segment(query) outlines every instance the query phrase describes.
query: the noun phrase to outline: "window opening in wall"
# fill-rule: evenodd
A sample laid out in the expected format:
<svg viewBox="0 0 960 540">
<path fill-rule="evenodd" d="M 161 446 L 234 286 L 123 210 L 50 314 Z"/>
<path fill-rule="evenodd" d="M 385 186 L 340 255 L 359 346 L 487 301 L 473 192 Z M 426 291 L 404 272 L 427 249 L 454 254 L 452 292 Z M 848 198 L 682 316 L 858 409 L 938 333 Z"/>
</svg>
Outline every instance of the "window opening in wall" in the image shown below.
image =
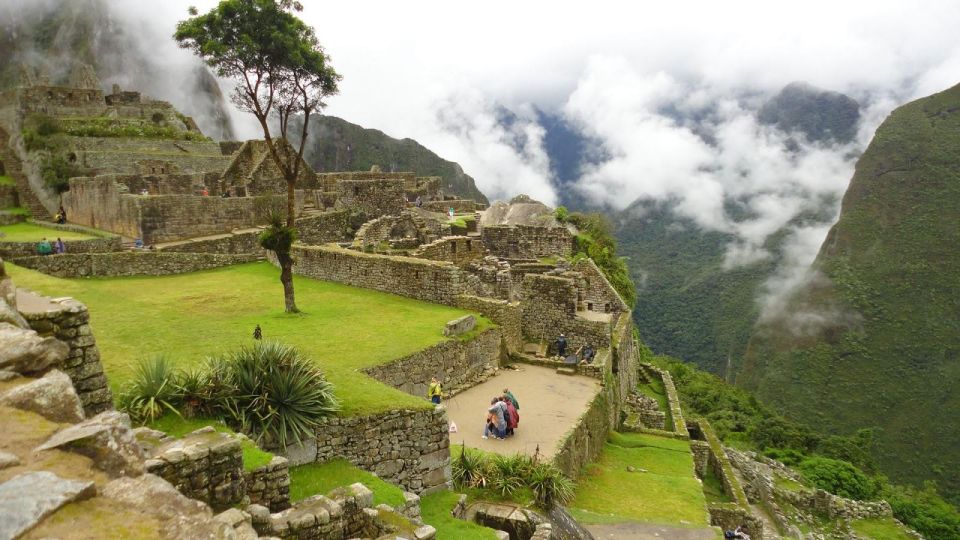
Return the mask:
<svg viewBox="0 0 960 540">
<path fill-rule="evenodd" d="M 456 247 L 456 243 L 455 241 L 450 243 L 450 248 L 451 253 L 455 254 L 457 250 Z"/>
<path fill-rule="evenodd" d="M 604 307 L 605 312 L 610 312 L 610 304 L 608 303 L 606 303 Z"/>
<path fill-rule="evenodd" d="M 355 196 L 358 196 L 360 193 L 360 187 L 358 186 L 354 186 L 353 191 Z"/>
<path fill-rule="evenodd" d="M 593 311 L 593 307 L 594 307 L 592 302 L 588 302 L 587 304 L 587 308 L 589 311 Z"/>
</svg>

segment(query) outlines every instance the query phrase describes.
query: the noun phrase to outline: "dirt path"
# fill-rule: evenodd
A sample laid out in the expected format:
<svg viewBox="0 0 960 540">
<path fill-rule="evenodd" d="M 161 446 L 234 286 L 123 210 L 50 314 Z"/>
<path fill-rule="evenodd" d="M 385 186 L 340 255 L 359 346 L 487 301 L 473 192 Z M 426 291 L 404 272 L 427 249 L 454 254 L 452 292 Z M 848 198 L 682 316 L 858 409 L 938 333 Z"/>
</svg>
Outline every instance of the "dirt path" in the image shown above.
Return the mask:
<svg viewBox="0 0 960 540">
<path fill-rule="evenodd" d="M 445 402 L 449 418 L 458 426 L 458 432 L 450 434 L 451 445 L 459 445 L 464 442 L 468 446 L 507 455 L 518 453 L 533 454 L 539 444 L 541 456 L 548 458 L 552 457 L 562 436 L 573 426 L 600 389 L 599 381 L 583 376 L 568 376 L 556 374 L 554 369 L 536 366 L 518 365 L 519 371 L 503 370 L 496 376 L 485 382 L 459 394 Z M 509 388 L 520 404 L 520 422 L 515 436 L 502 441 L 491 439 L 485 440 L 481 438 L 486 411 L 493 396 L 501 394 L 504 388 Z"/>
<path fill-rule="evenodd" d="M 592 525 L 585 526 L 597 540 L 715 540 L 718 536 L 718 532 L 711 528 L 701 528 L 693 529 L 672 527 L 663 525 L 630 522 L 614 524 Z"/>
</svg>

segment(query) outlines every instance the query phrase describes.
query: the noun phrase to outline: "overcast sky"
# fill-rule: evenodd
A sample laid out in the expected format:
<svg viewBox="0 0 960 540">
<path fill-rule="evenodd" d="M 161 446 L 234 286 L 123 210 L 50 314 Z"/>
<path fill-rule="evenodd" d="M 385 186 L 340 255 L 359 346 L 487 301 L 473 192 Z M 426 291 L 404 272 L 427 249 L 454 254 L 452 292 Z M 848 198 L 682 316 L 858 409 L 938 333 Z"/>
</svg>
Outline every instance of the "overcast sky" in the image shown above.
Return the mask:
<svg viewBox="0 0 960 540">
<path fill-rule="evenodd" d="M 639 198 L 677 201 L 679 212 L 706 229 L 730 232 L 737 238 L 728 247 L 727 264 L 730 268 L 770 256 L 762 248 L 763 241 L 802 211 L 843 195 L 853 171 L 854 156 L 867 145 L 878 125 L 895 106 L 960 83 L 960 3 L 956 0 L 906 1 L 714 1 L 634 2 L 496 1 L 470 5 L 451 1 L 346 2 L 306 0 L 302 17 L 313 27 L 344 80 L 326 112 L 397 137 L 412 137 L 445 158 L 459 162 L 492 200 L 525 193 L 550 204 L 557 202 L 539 127 L 532 112 L 534 107 L 559 114 L 593 139 L 604 160 L 584 167 L 574 189 L 580 197 L 621 210 Z M 783 134 L 757 124 L 753 113 L 761 101 L 792 81 L 804 81 L 822 88 L 844 92 L 862 103 L 862 124 L 857 140 L 844 148 L 802 144 L 797 152 L 786 151 Z M 128 17 L 147 20 L 171 59 L 184 54 L 165 39 L 191 3 L 207 10 L 216 3 L 175 0 L 145 11 L 141 2 L 113 0 Z M 796 281 L 812 260 L 830 224 L 793 229 L 787 243 L 797 248 L 770 287 L 780 289 Z M 665 106 L 681 111 L 714 110 L 705 128 L 716 142 L 708 144 L 692 129 L 661 113 Z M 725 213 L 723 204 L 729 197 L 744 201 L 753 218 L 737 222 Z M 511 110 L 520 119 L 507 129 L 495 120 L 500 106 Z M 258 137 L 248 118 L 247 127 L 240 136 Z"/>
</svg>

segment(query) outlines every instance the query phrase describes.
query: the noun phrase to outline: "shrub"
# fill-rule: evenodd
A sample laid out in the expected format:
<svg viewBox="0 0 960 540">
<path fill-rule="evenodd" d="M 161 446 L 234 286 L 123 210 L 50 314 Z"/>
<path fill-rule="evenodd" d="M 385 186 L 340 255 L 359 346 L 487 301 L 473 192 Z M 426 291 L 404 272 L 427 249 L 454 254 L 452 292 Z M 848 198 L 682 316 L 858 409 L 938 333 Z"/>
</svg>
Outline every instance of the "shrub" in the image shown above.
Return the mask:
<svg viewBox="0 0 960 540">
<path fill-rule="evenodd" d="M 80 168 L 69 162 L 63 157 L 59 155 L 50 155 L 43 159 L 40 168 L 41 174 L 46 188 L 58 194 L 65 192 L 69 190 L 69 179 L 78 176 L 82 174 Z"/>
<path fill-rule="evenodd" d="M 532 467 L 530 458 L 520 455 L 509 456 L 495 455 L 490 462 L 490 487 L 500 495 L 507 497 L 523 487 L 527 483 Z"/>
<path fill-rule="evenodd" d="M 561 223 L 565 223 L 568 221 L 570 214 L 567 208 L 563 206 L 558 206 L 554 212 L 554 216 L 557 221 Z"/>
<path fill-rule="evenodd" d="M 878 487 L 876 483 L 859 469 L 848 462 L 821 457 L 811 457 L 800 463 L 799 468 L 803 475 L 809 483 L 819 488 L 840 496 L 858 500 L 872 499 L 877 495 Z"/>
<path fill-rule="evenodd" d="M 489 480 L 488 467 L 487 459 L 482 454 L 467 452 L 465 446 L 462 446 L 460 456 L 452 462 L 452 479 L 456 487 L 460 488 L 481 487 L 486 487 Z"/>
<path fill-rule="evenodd" d="M 332 386 L 317 367 L 293 347 L 275 342 L 263 342 L 224 356 L 220 361 L 224 365 L 214 369 L 223 369 L 217 400 L 222 413 L 242 430 L 269 446 L 276 445 L 285 448 L 291 435 L 298 443 L 313 434 L 321 418 L 335 413 L 340 406 L 333 394 Z"/>
<path fill-rule="evenodd" d="M 167 359 L 163 356 L 156 356 L 141 360 L 137 363 L 134 376 L 122 392 L 119 399 L 119 408 L 130 415 L 133 421 L 140 423 L 151 423 L 168 411 L 181 415 L 176 407 L 179 401 L 179 397 L 175 383 L 176 373 Z"/>
<path fill-rule="evenodd" d="M 554 504 L 563 504 L 573 499 L 575 492 L 575 484 L 553 465 L 546 463 L 538 463 L 532 469 L 528 481 L 536 497 L 537 502 L 541 507 L 550 509 Z"/>
</svg>

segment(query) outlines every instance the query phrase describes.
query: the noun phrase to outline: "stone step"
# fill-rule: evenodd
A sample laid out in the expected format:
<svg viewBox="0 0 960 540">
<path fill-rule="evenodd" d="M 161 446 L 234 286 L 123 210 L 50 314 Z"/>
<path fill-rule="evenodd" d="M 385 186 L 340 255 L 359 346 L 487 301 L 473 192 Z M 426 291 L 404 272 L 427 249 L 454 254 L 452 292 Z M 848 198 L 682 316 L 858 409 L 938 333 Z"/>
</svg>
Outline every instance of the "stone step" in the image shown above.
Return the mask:
<svg viewBox="0 0 960 540">
<path fill-rule="evenodd" d="M 557 374 L 566 375 L 576 375 L 578 370 L 574 367 L 559 367 L 555 370 Z"/>
</svg>

